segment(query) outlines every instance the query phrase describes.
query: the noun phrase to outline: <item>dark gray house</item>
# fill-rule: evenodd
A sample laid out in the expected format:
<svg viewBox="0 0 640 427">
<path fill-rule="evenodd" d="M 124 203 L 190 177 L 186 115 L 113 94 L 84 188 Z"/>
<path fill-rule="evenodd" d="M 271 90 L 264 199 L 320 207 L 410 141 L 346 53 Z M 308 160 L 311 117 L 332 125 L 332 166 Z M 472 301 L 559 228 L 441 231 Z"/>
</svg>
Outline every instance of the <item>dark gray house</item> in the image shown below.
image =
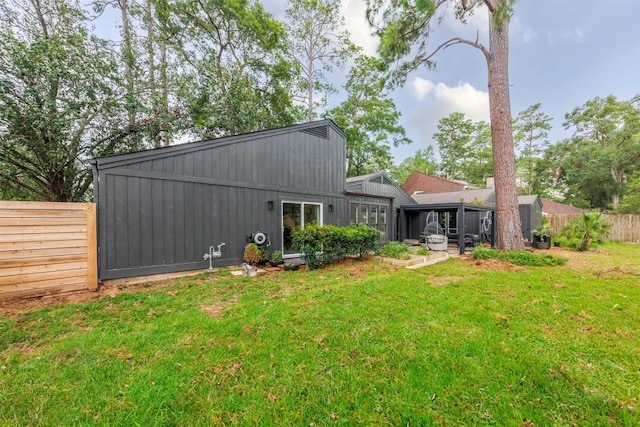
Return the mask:
<svg viewBox="0 0 640 427">
<path fill-rule="evenodd" d="M 100 280 L 206 268 L 210 265 L 203 257 L 210 247 L 223 243 L 221 257 L 212 260 L 215 267 L 241 264 L 245 244 L 260 233 L 265 236 L 269 251 L 281 250 L 285 258 L 297 256 L 291 247 L 290 229 L 312 223 L 345 225 L 350 223 L 350 201 L 355 205 L 368 204 L 367 223 L 380 230 L 384 241 L 391 238 L 393 229 L 389 219 L 395 197 L 363 193 L 351 194 L 346 191 L 346 135 L 333 121 L 324 120 L 287 127 L 114 156 L 98 158 L 91 161 L 94 177 L 94 193 L 98 214 L 99 272 Z"/>
<path fill-rule="evenodd" d="M 401 206 L 400 240 L 416 240 L 425 228 L 428 213 L 435 210 L 448 233 L 449 237 L 460 242 L 459 238 L 463 229 L 465 235 L 479 235 L 482 241 L 488 242 L 493 240 L 493 235 L 495 212 L 495 188 L 486 188 L 434 193 L 415 194 L 411 196 L 416 203 Z M 540 198 L 536 195 L 518 196 L 522 234 L 523 238 L 532 241 L 531 230 L 540 227 L 542 214 L 542 204 Z M 459 248 L 463 252 L 463 246 Z M 462 228 L 459 224 L 464 224 Z"/>
<path fill-rule="evenodd" d="M 379 202 L 374 200 L 373 204 L 368 201 L 366 195 L 375 195 L 379 197 L 387 197 L 393 200 L 393 209 L 384 215 L 389 216 L 387 221 L 391 228 L 391 233 L 389 237 L 393 240 L 399 240 L 398 231 L 398 218 L 400 206 L 416 203 L 396 182 L 383 172 L 378 172 L 370 174 L 347 178 L 346 183 L 346 189 L 350 199 L 350 223 L 364 223 L 368 224 L 367 219 L 374 220 L 382 208 L 376 206 Z"/>
</svg>

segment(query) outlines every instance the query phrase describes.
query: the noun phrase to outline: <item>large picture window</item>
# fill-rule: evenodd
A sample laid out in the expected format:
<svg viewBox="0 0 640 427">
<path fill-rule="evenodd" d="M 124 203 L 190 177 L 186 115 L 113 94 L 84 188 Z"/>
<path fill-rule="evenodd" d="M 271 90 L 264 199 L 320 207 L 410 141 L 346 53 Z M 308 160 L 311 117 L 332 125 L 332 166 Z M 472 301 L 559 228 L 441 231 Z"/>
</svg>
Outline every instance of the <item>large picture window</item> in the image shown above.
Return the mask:
<svg viewBox="0 0 640 427">
<path fill-rule="evenodd" d="M 322 226 L 322 204 L 317 203 L 297 202 L 282 202 L 282 216 L 283 248 L 282 252 L 284 256 L 294 256 L 299 254 L 294 251 L 292 247 L 292 230 L 296 228 L 302 228 L 309 224 L 316 223 Z"/>
<path fill-rule="evenodd" d="M 387 206 L 382 205 L 350 203 L 350 224 L 365 224 L 370 226 L 379 230 L 383 237 L 384 238 L 386 232 L 388 219 L 388 211 Z"/>
</svg>

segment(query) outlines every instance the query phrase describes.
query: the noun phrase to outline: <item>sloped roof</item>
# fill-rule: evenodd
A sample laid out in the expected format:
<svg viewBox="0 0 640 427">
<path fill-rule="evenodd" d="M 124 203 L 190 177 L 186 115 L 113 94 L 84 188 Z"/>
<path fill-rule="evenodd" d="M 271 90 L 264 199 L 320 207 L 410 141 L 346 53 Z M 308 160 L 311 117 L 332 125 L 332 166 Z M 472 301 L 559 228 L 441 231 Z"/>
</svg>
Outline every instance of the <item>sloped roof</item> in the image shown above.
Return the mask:
<svg viewBox="0 0 640 427">
<path fill-rule="evenodd" d="M 232 144 L 249 140 L 300 131 L 317 136 L 326 138 L 326 131 L 330 127 L 342 136 L 346 138 L 346 133 L 332 119 L 324 119 L 315 121 L 246 133 L 192 142 L 165 147 L 153 148 L 140 151 L 94 158 L 89 160 L 89 164 L 98 164 L 102 166 L 110 164 L 125 164 L 129 162 L 136 162 L 142 159 L 146 160 L 190 152 L 204 150 L 213 145 L 219 146 L 225 144 Z"/>
<path fill-rule="evenodd" d="M 518 196 L 518 204 L 521 205 L 530 205 L 534 203 L 539 199 L 538 195 L 521 195 L 523 196 Z"/>
<path fill-rule="evenodd" d="M 589 212 L 589 210 L 575 207 L 565 204 L 546 199 L 542 199 L 542 214 L 579 214 Z"/>
<path fill-rule="evenodd" d="M 468 203 L 475 200 L 480 200 L 487 204 L 494 204 L 495 195 L 495 191 L 492 187 L 485 189 L 478 189 L 432 193 L 415 194 L 411 197 L 419 204 L 433 204 L 454 203 L 458 203 L 462 201 Z"/>
<path fill-rule="evenodd" d="M 416 171 L 412 173 L 402 185 L 401 187 L 410 195 L 418 191 L 425 193 L 437 193 L 464 190 L 465 188 L 475 188 L 463 182 L 454 181 Z"/>
<path fill-rule="evenodd" d="M 367 194 L 371 194 L 372 188 L 368 185 L 364 185 L 364 183 L 371 182 L 374 184 L 379 184 L 386 185 L 390 187 L 393 187 L 394 197 L 400 197 L 399 203 L 413 202 L 412 201 L 411 197 L 391 178 L 384 172 L 375 172 L 375 173 L 347 178 L 345 187 L 347 192 Z M 372 191 L 377 195 L 381 195 L 375 190 Z"/>
</svg>

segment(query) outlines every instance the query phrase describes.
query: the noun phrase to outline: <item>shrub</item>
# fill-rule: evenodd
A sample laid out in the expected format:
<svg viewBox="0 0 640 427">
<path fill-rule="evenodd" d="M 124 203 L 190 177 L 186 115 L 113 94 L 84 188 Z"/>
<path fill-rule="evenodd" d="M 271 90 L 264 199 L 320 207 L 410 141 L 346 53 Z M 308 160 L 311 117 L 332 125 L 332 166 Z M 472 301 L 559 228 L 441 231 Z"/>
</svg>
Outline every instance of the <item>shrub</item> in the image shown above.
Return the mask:
<svg viewBox="0 0 640 427">
<path fill-rule="evenodd" d="M 539 255 L 534 253 L 523 251 L 511 251 L 503 252 L 493 249 L 481 247 L 476 247 L 473 251 L 472 255 L 476 260 L 497 259 L 509 262 L 517 265 L 526 266 L 549 266 L 564 265 L 567 261 L 565 258 L 553 256 L 548 254 Z"/>
<path fill-rule="evenodd" d="M 279 250 L 274 250 L 271 256 L 271 260 L 275 262 L 278 262 L 282 260 L 282 252 Z"/>
<path fill-rule="evenodd" d="M 429 251 L 426 247 L 422 246 L 416 251 L 417 255 L 423 255 L 421 256 L 429 255 Z"/>
<path fill-rule="evenodd" d="M 310 269 L 315 269 L 336 259 L 341 259 L 347 256 L 361 256 L 365 253 L 375 250 L 379 242 L 380 234 L 376 229 L 363 225 L 353 225 L 345 227 L 339 227 L 332 225 L 319 225 L 311 224 L 302 229 L 292 229 L 292 245 L 294 250 L 303 254 L 306 262 Z"/>
<path fill-rule="evenodd" d="M 392 258 L 399 259 L 403 259 L 407 258 L 410 249 L 408 245 L 402 242 L 390 241 L 382 248 L 382 252 L 386 256 Z"/>
<path fill-rule="evenodd" d="M 244 261 L 250 264 L 254 265 L 258 263 L 262 260 L 262 256 L 261 251 L 255 243 L 248 243 L 245 248 L 243 257 Z"/>
<path fill-rule="evenodd" d="M 562 229 L 562 233 L 557 240 L 561 245 L 576 251 L 586 251 L 595 248 L 603 242 L 602 237 L 606 236 L 612 225 L 604 222 L 601 213 L 583 213 L 580 218 L 573 219 Z"/>
</svg>

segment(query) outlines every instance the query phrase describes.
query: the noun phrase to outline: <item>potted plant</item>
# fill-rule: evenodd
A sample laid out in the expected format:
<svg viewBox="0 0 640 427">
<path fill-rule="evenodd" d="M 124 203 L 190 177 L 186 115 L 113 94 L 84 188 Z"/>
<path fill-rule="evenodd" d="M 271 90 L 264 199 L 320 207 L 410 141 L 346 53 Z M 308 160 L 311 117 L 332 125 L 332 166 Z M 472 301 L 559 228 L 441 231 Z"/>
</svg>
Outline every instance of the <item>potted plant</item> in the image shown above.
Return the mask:
<svg viewBox="0 0 640 427">
<path fill-rule="evenodd" d="M 552 232 L 552 228 L 545 221 L 540 228 L 534 229 L 532 230 L 533 242 L 533 246 L 538 249 L 549 249 L 551 244 L 552 237 L 551 236 Z"/>
<path fill-rule="evenodd" d="M 276 267 L 283 264 L 284 262 L 282 259 L 282 255 L 281 251 L 277 250 L 276 250 L 272 252 L 271 257 L 270 264 L 272 267 Z"/>
<path fill-rule="evenodd" d="M 299 269 L 299 265 L 291 262 L 286 262 L 288 263 L 284 263 L 284 270 L 287 271 L 294 271 Z"/>
</svg>

